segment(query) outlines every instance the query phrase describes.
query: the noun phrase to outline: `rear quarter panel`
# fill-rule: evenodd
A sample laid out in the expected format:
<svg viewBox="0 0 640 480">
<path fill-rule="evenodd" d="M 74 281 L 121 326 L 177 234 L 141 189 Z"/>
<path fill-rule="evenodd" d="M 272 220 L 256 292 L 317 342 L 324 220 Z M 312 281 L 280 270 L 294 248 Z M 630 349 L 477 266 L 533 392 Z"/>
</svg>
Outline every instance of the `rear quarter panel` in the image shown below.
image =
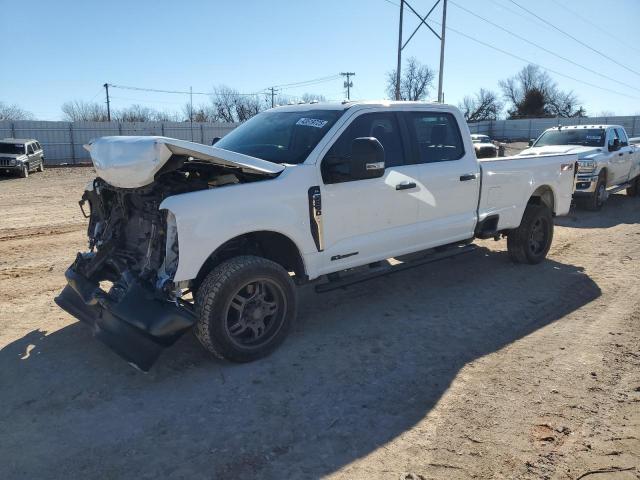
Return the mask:
<svg viewBox="0 0 640 480">
<path fill-rule="evenodd" d="M 506 157 L 480 160 L 482 172 L 482 184 L 479 205 L 479 221 L 491 215 L 499 215 L 498 230 L 515 228 L 519 226 L 526 206 L 533 193 L 541 186 L 548 186 L 554 194 L 554 214 L 559 215 L 564 215 L 568 213 L 572 197 L 574 182 L 574 171 L 577 154 L 568 155 L 541 155 Z"/>
</svg>

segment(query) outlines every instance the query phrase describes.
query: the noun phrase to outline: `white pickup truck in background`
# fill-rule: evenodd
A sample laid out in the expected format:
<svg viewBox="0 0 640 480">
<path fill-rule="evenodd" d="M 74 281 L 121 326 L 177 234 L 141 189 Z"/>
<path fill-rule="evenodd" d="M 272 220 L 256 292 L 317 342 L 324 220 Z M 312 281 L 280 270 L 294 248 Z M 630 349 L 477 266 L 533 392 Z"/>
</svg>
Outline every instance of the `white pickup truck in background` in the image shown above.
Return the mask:
<svg viewBox="0 0 640 480">
<path fill-rule="evenodd" d="M 629 140 L 624 127 L 617 125 L 580 125 L 576 126 L 561 126 L 548 129 L 527 149 L 519 155 L 526 156 L 544 154 L 574 153 L 578 155 L 579 165 L 575 191 L 576 200 L 586 208 L 592 210 L 600 209 L 610 194 L 626 189 L 629 196 L 637 196 L 640 192 L 640 148 Z"/>
<path fill-rule="evenodd" d="M 66 274 L 68 284 L 56 300 L 63 309 L 91 325 L 96 336 L 137 367 L 148 370 L 162 350 L 192 326 L 203 346 L 213 354 L 237 362 L 251 361 L 269 353 L 285 339 L 297 312 L 295 286 L 319 279 L 319 286 L 339 281 L 344 274 L 362 266 L 371 274 L 385 259 L 441 247 L 457 249 L 476 238 L 507 238 L 508 253 L 515 262 L 534 264 L 544 260 L 553 239 L 553 215 L 566 215 L 571 205 L 576 154 L 518 156 L 477 160 L 465 119 L 454 106 L 413 102 L 352 102 L 340 104 L 309 104 L 275 108 L 254 117 L 211 146 L 162 137 L 104 137 L 88 145 L 98 177 L 89 186 L 82 199 L 90 203 L 89 252 L 79 253 Z"/>
</svg>

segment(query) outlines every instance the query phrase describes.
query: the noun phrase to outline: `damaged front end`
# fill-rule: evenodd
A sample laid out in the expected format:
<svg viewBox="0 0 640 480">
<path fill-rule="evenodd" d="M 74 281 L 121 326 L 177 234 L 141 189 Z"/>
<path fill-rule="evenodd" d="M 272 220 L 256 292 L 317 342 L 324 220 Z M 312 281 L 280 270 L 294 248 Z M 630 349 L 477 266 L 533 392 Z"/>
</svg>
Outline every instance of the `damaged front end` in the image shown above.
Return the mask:
<svg viewBox="0 0 640 480">
<path fill-rule="evenodd" d="M 93 180 L 85 192 L 80 203 L 83 213 L 88 217 L 89 252 L 78 253 L 74 262 L 65 273 L 67 285 L 55 300 L 60 307 L 75 317 L 91 326 L 95 336 L 139 370 L 148 371 L 163 350 L 174 343 L 196 320 L 193 302 L 189 300 L 188 284 L 177 285 L 172 281 L 179 261 L 177 222 L 171 211 L 159 209 L 160 205 L 166 197 L 222 186 L 265 178 L 264 174 L 257 173 L 169 152 L 162 160 L 163 166 L 153 174 L 151 182 L 146 185 L 127 188 L 116 186 L 100 177 Z M 102 173 L 94 157 L 97 173 Z M 105 171 L 102 177 L 108 177 L 111 172 Z M 127 179 L 119 171 L 121 179 Z"/>
</svg>

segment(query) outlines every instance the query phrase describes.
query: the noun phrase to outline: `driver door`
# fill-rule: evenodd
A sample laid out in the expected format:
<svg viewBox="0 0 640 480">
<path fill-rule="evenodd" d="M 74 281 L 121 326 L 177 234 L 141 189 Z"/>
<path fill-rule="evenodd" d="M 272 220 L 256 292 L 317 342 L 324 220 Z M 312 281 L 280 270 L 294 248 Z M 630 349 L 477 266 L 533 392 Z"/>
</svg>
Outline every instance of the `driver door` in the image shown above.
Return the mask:
<svg viewBox="0 0 640 480">
<path fill-rule="evenodd" d="M 323 179 L 321 186 L 324 258 L 321 274 L 368 263 L 411 251 L 417 242 L 414 230 L 418 217 L 421 165 L 409 165 L 406 137 L 401 130 L 399 118 L 395 112 L 373 112 L 359 114 L 339 135 L 321 161 L 321 172 Z M 358 179 L 350 178 L 348 170 L 343 172 L 331 170 L 336 158 L 348 160 L 353 140 L 361 137 L 375 137 L 383 146 L 385 153 L 385 172 L 380 178 Z"/>
</svg>

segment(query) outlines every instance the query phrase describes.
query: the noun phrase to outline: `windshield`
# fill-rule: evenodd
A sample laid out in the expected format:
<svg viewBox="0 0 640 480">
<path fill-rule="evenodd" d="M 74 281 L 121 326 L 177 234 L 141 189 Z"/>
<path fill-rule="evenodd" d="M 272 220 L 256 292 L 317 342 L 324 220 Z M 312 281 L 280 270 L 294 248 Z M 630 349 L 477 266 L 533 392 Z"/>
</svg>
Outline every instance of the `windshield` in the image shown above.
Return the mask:
<svg viewBox="0 0 640 480">
<path fill-rule="evenodd" d="M 0 144 L 0 153 L 5 154 L 24 154 L 25 152 L 25 148 L 24 144 L 1 143 Z"/>
<path fill-rule="evenodd" d="M 472 137 L 472 143 L 490 143 L 490 141 L 489 137 Z"/>
<path fill-rule="evenodd" d="M 262 113 L 252 118 L 228 134 L 214 145 L 219 148 L 252 156 L 275 163 L 282 163 L 295 164 L 302 163 L 313 149 L 345 110 L 306 110 L 308 111 L 284 112 L 270 111 Z"/>
<path fill-rule="evenodd" d="M 537 147 L 553 145 L 575 145 L 597 147 L 603 147 L 605 142 L 605 129 L 568 129 L 566 130 L 552 130 L 544 132 L 541 137 L 537 140 L 533 146 Z"/>
</svg>

